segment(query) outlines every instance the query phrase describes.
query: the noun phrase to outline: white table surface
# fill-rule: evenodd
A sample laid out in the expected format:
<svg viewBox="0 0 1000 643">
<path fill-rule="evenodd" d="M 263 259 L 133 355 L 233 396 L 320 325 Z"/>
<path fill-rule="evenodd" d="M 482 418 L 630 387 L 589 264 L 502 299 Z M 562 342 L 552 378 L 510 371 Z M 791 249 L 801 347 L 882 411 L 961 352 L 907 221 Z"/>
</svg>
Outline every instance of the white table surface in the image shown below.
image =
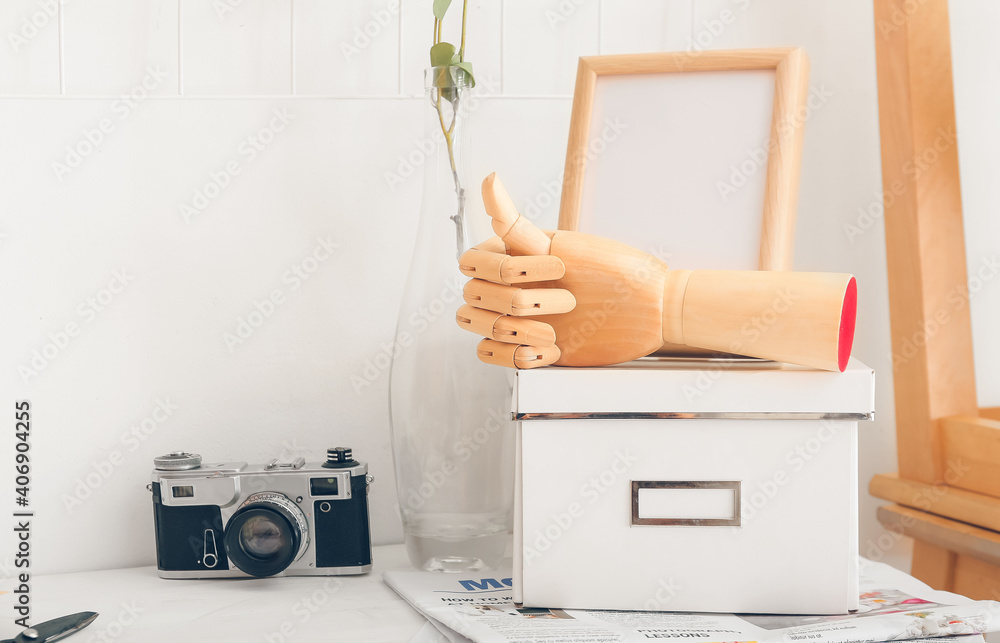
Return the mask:
<svg viewBox="0 0 1000 643">
<path fill-rule="evenodd" d="M 34 577 L 32 584 L 32 623 L 86 610 L 99 612 L 100 617 L 84 630 L 65 640 L 69 643 L 109 643 L 113 642 L 172 643 L 259 642 L 270 643 L 348 641 L 354 643 L 410 643 L 419 632 L 423 643 L 440 643 L 446 641 L 422 617 L 382 582 L 382 571 L 410 567 L 402 544 L 374 547 L 372 572 L 363 576 L 200 580 L 165 580 L 158 577 L 154 566 Z M 13 624 L 14 593 L 0 594 L 0 611 L 9 617 L 0 619 L 0 639 L 13 636 L 22 630 Z M 895 585 L 920 582 L 897 570 L 886 570 L 895 576 Z M 987 643 L 1000 643 L 1000 638 L 993 634 L 986 636 Z M 969 600 L 953 594 L 953 605 Z"/>
<path fill-rule="evenodd" d="M 65 640 L 69 643 L 97 643 L 124 641 L 151 643 L 268 642 L 272 643 L 334 641 L 400 643 L 410 641 L 426 621 L 382 582 L 381 573 L 388 569 L 409 567 L 403 545 L 374 547 L 372 573 L 361 576 L 215 580 L 166 580 L 158 578 L 155 566 L 35 577 L 31 589 L 33 623 L 84 610 L 100 612 L 100 617 L 86 629 Z M 7 615 L 13 614 L 13 593 L 0 596 L 4 617 L 0 622 L 0 638 L 11 637 L 21 631 Z"/>
</svg>

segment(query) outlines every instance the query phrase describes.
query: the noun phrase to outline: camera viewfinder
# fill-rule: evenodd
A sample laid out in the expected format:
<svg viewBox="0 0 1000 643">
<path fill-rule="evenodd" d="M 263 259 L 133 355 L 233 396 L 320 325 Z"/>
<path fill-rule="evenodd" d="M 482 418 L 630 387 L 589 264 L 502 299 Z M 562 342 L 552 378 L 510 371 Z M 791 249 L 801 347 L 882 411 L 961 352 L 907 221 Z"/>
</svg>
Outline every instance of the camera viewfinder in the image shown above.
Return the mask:
<svg viewBox="0 0 1000 643">
<path fill-rule="evenodd" d="M 338 495 L 338 478 L 310 478 L 310 492 L 312 496 L 334 496 Z"/>
</svg>

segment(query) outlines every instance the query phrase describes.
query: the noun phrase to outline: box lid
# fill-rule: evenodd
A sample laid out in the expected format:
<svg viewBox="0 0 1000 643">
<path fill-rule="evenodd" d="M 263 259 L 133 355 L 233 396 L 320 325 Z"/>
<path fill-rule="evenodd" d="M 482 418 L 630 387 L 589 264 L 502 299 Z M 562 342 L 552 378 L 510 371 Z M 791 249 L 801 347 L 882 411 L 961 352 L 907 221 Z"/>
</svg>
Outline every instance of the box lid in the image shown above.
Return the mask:
<svg viewBox="0 0 1000 643">
<path fill-rule="evenodd" d="M 782 363 L 747 359 L 684 359 L 644 358 L 627 364 L 595 368 L 571 368 L 549 367 L 516 371 L 512 414 L 515 420 L 590 418 L 659 418 L 824 419 L 865 420 L 874 418 L 874 371 L 853 357 L 844 373 L 816 370 Z"/>
</svg>

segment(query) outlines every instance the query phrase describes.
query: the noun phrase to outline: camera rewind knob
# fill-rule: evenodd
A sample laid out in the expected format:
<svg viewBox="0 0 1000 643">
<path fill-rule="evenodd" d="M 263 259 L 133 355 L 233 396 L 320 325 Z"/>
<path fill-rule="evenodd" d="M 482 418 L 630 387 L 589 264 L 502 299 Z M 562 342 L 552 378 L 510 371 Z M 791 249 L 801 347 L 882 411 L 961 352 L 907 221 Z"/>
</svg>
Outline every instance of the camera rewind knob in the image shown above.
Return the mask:
<svg viewBox="0 0 1000 643">
<path fill-rule="evenodd" d="M 201 455 L 184 452 L 172 452 L 155 458 L 154 459 L 154 466 L 157 470 L 172 471 L 179 471 L 200 468 L 202 461 Z"/>
</svg>

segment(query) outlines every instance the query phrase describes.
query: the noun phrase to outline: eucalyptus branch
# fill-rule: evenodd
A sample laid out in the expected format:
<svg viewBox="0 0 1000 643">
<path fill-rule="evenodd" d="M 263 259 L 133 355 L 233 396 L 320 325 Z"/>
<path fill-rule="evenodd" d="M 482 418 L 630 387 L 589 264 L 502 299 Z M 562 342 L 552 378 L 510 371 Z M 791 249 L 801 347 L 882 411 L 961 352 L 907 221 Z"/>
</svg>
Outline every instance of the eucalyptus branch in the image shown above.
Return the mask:
<svg viewBox="0 0 1000 643">
<path fill-rule="evenodd" d="M 457 198 L 457 211 L 451 218 L 456 227 L 456 240 L 459 253 L 463 249 L 464 239 L 465 190 L 462 184 L 456 159 L 455 138 L 464 87 L 475 84 L 471 64 L 465 61 L 465 54 L 468 0 L 463 0 L 462 19 L 462 30 L 460 44 L 457 53 L 454 46 L 442 40 L 443 19 L 451 0 L 434 0 L 434 22 L 433 45 L 431 49 L 431 67 L 440 69 L 441 74 L 434 78 L 434 89 L 432 93 L 432 102 L 438 116 L 439 125 L 444 137 Z M 446 124 L 443 101 L 448 101 L 452 109 L 450 123 Z M 461 69 L 462 87 L 456 86 L 452 69 Z"/>
<path fill-rule="evenodd" d="M 464 57 L 466 36 L 466 21 L 468 0 L 463 0 L 462 29 L 461 39 L 459 51 L 459 61 L 465 61 Z"/>
</svg>

